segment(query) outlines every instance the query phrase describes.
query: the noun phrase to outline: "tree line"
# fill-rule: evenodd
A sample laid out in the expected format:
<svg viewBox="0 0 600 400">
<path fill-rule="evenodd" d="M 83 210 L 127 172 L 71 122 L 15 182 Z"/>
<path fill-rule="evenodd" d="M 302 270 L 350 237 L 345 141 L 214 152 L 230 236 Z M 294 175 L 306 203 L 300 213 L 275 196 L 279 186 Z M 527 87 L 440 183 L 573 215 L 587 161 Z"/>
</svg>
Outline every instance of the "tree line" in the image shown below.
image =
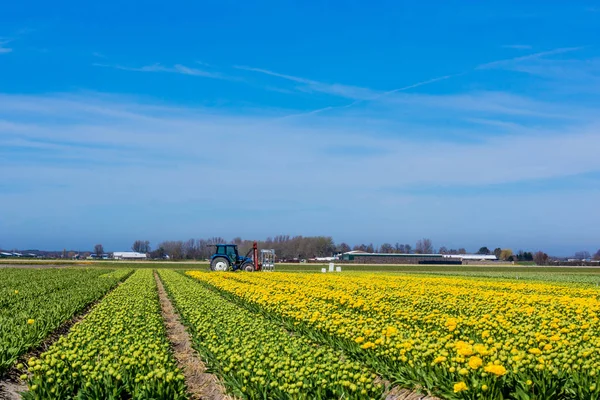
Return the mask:
<svg viewBox="0 0 600 400">
<path fill-rule="evenodd" d="M 278 261 L 290 261 L 320 257 L 326 257 L 354 250 L 372 253 L 405 254 L 467 254 L 467 250 L 463 248 L 454 249 L 443 246 L 436 250 L 430 238 L 419 239 L 414 246 L 398 242 L 394 244 L 386 243 L 376 246 L 372 244 L 359 244 L 352 246 L 344 242 L 336 244 L 331 236 L 301 236 L 279 235 L 258 242 L 259 249 L 271 249 L 275 250 Z M 151 259 L 161 259 L 168 258 L 174 260 L 197 260 L 208 259 L 214 253 L 216 244 L 228 243 L 237 244 L 240 255 L 245 255 L 252 249 L 253 241 L 236 237 L 229 241 L 221 237 L 213 237 L 204 239 L 190 239 L 186 241 L 162 241 L 153 250 L 148 240 L 136 240 L 130 248 L 134 251 L 147 254 Z M 516 254 L 510 249 L 498 247 L 493 249 L 483 246 L 475 253 L 483 255 L 495 255 L 500 261 L 531 262 L 540 265 L 546 265 L 556 258 L 551 257 L 543 251 L 531 252 L 519 250 Z M 583 260 L 591 259 L 600 260 L 600 248 L 593 256 L 587 251 L 575 252 L 574 259 Z M 97 255 L 105 254 L 102 244 L 96 244 L 94 251 Z"/>
</svg>

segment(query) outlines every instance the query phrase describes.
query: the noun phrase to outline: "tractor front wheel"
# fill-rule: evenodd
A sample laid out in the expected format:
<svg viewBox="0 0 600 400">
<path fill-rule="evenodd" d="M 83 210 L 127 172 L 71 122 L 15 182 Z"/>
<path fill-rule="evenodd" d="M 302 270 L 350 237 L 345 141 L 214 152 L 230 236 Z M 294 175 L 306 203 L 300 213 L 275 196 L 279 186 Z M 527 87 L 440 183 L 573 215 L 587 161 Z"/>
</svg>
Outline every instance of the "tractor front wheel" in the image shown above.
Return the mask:
<svg viewBox="0 0 600 400">
<path fill-rule="evenodd" d="M 253 263 L 247 263 L 242 266 L 242 270 L 246 272 L 253 272 L 255 268 Z"/>
<path fill-rule="evenodd" d="M 228 271 L 230 267 L 230 263 L 228 259 L 224 257 L 215 257 L 211 262 L 210 267 L 212 271 Z"/>
</svg>

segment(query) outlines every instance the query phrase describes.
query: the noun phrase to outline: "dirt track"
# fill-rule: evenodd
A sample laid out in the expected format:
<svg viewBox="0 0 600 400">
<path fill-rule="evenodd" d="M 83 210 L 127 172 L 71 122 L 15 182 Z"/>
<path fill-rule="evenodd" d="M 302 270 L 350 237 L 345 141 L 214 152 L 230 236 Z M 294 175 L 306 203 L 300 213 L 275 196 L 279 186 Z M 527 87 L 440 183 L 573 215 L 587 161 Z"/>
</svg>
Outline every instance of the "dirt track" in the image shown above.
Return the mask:
<svg viewBox="0 0 600 400">
<path fill-rule="evenodd" d="M 189 395 L 191 399 L 224 400 L 232 399 L 233 398 L 225 394 L 225 390 L 216 376 L 205 372 L 206 367 L 192 347 L 192 340 L 171 303 L 160 279 L 155 271 L 155 278 L 157 283 L 162 312 L 163 317 L 167 331 L 167 335 L 172 345 L 173 352 L 177 362 L 178 366 L 183 372 Z"/>
</svg>

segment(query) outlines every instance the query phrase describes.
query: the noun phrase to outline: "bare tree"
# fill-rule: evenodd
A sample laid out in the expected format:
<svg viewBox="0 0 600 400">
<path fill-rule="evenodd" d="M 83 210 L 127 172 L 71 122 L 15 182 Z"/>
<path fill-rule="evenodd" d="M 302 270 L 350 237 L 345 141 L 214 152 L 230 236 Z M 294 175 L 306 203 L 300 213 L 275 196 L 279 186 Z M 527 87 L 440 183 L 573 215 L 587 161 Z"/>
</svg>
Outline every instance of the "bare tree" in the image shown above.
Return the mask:
<svg viewBox="0 0 600 400">
<path fill-rule="evenodd" d="M 595 253 L 594 258 L 594 260 L 600 260 L 600 249 Z"/>
<path fill-rule="evenodd" d="M 394 249 L 392 245 L 388 243 L 383 243 L 385 244 L 382 244 L 379 250 L 382 253 L 393 253 Z"/>
<path fill-rule="evenodd" d="M 415 249 L 415 253 L 420 254 L 432 254 L 434 250 L 433 249 L 432 243 L 430 239 L 425 238 L 418 241 L 417 241 Z"/>
<path fill-rule="evenodd" d="M 186 259 L 193 259 L 196 257 L 196 253 L 195 240 L 191 239 L 187 241 L 183 242 L 183 258 Z"/>
<path fill-rule="evenodd" d="M 441 254 L 448 254 L 449 252 L 449 250 L 444 246 L 443 246 L 437 251 Z"/>
<path fill-rule="evenodd" d="M 458 254 L 466 254 L 467 252 L 465 248 L 460 248 L 457 250 Z"/>
<path fill-rule="evenodd" d="M 500 259 L 506 261 L 513 257 L 513 251 L 510 249 L 502 249 L 500 255 Z"/>
<path fill-rule="evenodd" d="M 365 252 L 367 252 L 367 245 L 363 244 L 359 244 L 361 245 L 355 245 L 353 248 L 353 250 L 357 250 Z"/>
<path fill-rule="evenodd" d="M 104 250 L 102 244 L 96 244 L 94 247 L 94 253 L 98 256 L 102 256 L 100 255 L 104 254 Z"/>
<path fill-rule="evenodd" d="M 343 253 L 349 252 L 351 249 L 349 245 L 343 242 L 338 245 L 337 250 L 338 252 Z"/>
<path fill-rule="evenodd" d="M 164 249 L 165 254 L 169 256 L 170 259 L 176 260 L 180 260 L 184 258 L 185 254 L 184 247 L 184 243 L 181 241 L 166 241 L 159 244 L 158 247 Z"/>
<path fill-rule="evenodd" d="M 549 258 L 547 254 L 541 251 L 537 251 L 533 256 L 533 261 L 538 265 L 546 265 L 548 261 L 548 257 Z"/>
<path fill-rule="evenodd" d="M 131 247 L 132 251 L 140 253 L 149 253 L 151 250 L 149 241 L 136 240 Z"/>
<path fill-rule="evenodd" d="M 577 260 L 582 260 L 590 258 L 590 253 L 587 251 L 579 251 L 575 253 L 574 258 L 579 259 Z"/>
<path fill-rule="evenodd" d="M 159 247 L 153 251 L 150 252 L 150 257 L 153 259 L 164 259 L 166 255 L 164 248 L 160 247 Z"/>
</svg>

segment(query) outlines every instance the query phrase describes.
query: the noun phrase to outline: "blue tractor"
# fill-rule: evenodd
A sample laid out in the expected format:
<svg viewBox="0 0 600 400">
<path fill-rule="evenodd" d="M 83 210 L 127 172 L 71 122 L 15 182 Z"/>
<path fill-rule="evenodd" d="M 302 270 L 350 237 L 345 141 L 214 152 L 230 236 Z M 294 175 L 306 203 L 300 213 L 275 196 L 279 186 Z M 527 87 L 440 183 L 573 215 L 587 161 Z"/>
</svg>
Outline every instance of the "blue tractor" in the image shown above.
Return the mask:
<svg viewBox="0 0 600 400">
<path fill-rule="evenodd" d="M 251 248 L 245 256 L 239 256 L 237 245 L 233 244 L 215 244 L 216 252 L 211 256 L 210 269 L 212 271 L 242 271 L 251 272 L 257 270 L 257 265 L 253 259 L 249 257 L 250 253 L 256 250 L 256 243 L 253 250 Z"/>
</svg>

